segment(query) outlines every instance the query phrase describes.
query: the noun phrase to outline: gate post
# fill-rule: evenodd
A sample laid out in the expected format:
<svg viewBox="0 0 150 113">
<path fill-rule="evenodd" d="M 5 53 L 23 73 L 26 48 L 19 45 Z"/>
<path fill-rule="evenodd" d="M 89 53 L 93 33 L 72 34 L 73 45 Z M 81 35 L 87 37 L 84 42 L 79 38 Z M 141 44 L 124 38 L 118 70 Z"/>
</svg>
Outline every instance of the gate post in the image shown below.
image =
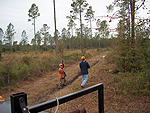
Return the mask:
<svg viewBox="0 0 150 113">
<path fill-rule="evenodd" d="M 104 97 L 103 90 L 104 92 L 103 88 L 103 84 L 102 87 L 102 88 L 98 90 L 98 108 L 99 106 L 98 110 L 99 108 L 99 113 L 104 113 Z"/>
<path fill-rule="evenodd" d="M 23 98 L 24 98 L 24 100 L 27 107 L 27 94 L 23 92 L 19 93 L 10 95 L 11 103 L 11 113 L 22 113 L 22 112 L 20 105 L 20 101 L 19 103 L 20 100 L 18 99 Z"/>
</svg>

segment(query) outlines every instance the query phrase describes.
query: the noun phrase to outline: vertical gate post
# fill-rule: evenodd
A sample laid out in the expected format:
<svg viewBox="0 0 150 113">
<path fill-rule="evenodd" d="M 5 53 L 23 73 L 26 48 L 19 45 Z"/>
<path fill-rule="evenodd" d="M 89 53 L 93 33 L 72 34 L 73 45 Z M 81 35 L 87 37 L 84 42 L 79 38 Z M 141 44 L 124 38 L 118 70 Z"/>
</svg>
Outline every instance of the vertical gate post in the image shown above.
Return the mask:
<svg viewBox="0 0 150 113">
<path fill-rule="evenodd" d="M 19 100 L 21 97 L 25 99 L 24 100 L 27 107 L 27 94 L 23 92 L 19 93 L 10 95 L 11 103 L 11 113 L 22 113 L 22 110 L 21 109 Z"/>
<path fill-rule="evenodd" d="M 99 113 L 104 113 L 104 95 L 103 90 L 104 92 L 103 87 L 102 85 L 102 88 L 98 90 L 98 108 L 99 106 L 98 110 L 99 108 Z"/>
</svg>

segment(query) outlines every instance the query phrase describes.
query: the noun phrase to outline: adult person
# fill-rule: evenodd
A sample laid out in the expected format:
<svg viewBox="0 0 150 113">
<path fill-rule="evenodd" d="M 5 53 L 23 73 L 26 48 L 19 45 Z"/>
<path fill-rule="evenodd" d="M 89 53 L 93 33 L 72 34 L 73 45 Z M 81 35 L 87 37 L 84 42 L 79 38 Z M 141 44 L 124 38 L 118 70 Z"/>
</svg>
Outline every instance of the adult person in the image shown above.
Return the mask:
<svg viewBox="0 0 150 113">
<path fill-rule="evenodd" d="M 86 61 L 85 56 L 82 56 L 81 59 L 82 60 L 79 65 L 81 70 L 82 82 L 81 87 L 84 88 L 88 79 L 88 68 L 90 68 L 90 66 L 88 62 Z"/>
<path fill-rule="evenodd" d="M 59 73 L 60 85 L 59 83 L 60 86 L 64 85 L 65 86 L 66 85 L 66 81 L 65 77 L 66 75 L 63 69 L 64 69 L 63 66 L 63 64 L 59 64 Z"/>
</svg>

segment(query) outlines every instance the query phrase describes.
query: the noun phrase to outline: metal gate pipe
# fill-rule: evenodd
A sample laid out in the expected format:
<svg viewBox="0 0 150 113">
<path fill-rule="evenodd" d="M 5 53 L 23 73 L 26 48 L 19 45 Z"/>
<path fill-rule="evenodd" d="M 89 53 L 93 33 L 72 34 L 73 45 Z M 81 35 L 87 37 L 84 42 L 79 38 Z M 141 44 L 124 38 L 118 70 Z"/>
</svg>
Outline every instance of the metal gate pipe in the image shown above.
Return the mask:
<svg viewBox="0 0 150 113">
<path fill-rule="evenodd" d="M 98 110 L 99 108 L 99 113 L 104 113 L 104 101 L 103 88 L 103 84 L 101 83 L 98 84 L 79 91 L 73 93 L 57 98 L 59 102 L 59 105 L 74 99 L 90 93 L 95 91 L 98 90 L 98 101 L 99 105 L 98 108 L 99 106 Z M 46 110 L 47 109 L 57 106 L 57 100 L 55 99 L 48 101 L 32 106 L 29 107 L 29 109 L 30 113 L 35 113 Z"/>
</svg>

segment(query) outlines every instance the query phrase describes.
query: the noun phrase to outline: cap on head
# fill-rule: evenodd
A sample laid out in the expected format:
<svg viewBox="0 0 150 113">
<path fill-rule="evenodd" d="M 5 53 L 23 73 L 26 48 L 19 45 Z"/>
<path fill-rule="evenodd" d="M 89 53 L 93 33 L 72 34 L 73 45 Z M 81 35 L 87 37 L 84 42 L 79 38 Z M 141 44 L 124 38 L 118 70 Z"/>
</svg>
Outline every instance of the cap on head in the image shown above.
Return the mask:
<svg viewBox="0 0 150 113">
<path fill-rule="evenodd" d="M 59 66 L 63 66 L 63 64 L 59 64 Z"/>
<path fill-rule="evenodd" d="M 82 56 L 81 59 L 84 60 L 85 58 L 85 56 Z"/>
<path fill-rule="evenodd" d="M 2 96 L 0 96 L 0 102 L 3 102 L 4 100 Z"/>
</svg>

